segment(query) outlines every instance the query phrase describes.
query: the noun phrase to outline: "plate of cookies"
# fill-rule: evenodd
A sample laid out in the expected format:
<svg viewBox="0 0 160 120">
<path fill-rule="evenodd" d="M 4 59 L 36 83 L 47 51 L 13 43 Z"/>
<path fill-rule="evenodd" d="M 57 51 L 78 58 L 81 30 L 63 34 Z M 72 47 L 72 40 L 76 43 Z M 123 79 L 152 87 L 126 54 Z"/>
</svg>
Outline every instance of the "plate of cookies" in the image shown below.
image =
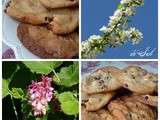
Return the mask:
<svg viewBox="0 0 160 120">
<path fill-rule="evenodd" d="M 95 69 L 94 71 L 87 74 L 83 78 L 81 85 L 82 86 L 81 93 L 81 114 L 82 120 L 156 120 L 158 116 L 158 77 L 157 73 L 149 71 L 146 69 L 138 65 L 126 65 L 125 67 L 121 68 L 114 65 L 108 65 Z"/>
<path fill-rule="evenodd" d="M 62 1 L 56 0 L 7 0 L 3 2 L 3 42 L 9 46 L 14 50 L 16 58 L 29 59 L 41 58 L 44 59 L 71 59 L 78 58 L 79 54 L 79 0 L 60 0 Z"/>
</svg>

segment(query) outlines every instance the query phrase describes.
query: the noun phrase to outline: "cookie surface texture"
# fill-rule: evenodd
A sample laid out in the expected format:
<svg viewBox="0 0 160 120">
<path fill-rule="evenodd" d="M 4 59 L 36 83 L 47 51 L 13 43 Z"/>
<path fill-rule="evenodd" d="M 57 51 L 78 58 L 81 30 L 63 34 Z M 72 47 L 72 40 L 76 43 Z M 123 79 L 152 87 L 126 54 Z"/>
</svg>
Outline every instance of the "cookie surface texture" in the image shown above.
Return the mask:
<svg viewBox="0 0 160 120">
<path fill-rule="evenodd" d="M 49 16 L 49 13 L 47 9 L 41 4 L 39 0 L 11 0 L 6 7 L 6 11 L 5 9 L 6 14 L 19 21 L 24 23 L 35 24 L 35 25 L 37 24 L 41 24 L 48 23 L 48 22 L 45 18 Z"/>
<path fill-rule="evenodd" d="M 123 74 L 120 77 L 120 78 L 123 82 L 123 87 L 124 87 L 138 94 L 149 94 L 157 91 L 158 89 L 158 75 L 156 74 L 150 73 L 143 69 L 139 67 L 135 66 L 130 66 L 128 67 L 123 70 Z"/>
<path fill-rule="evenodd" d="M 79 0 L 40 0 L 43 5 L 48 8 L 57 8 L 70 7 L 77 6 L 79 4 Z"/>
<path fill-rule="evenodd" d="M 109 66 L 104 68 L 99 69 L 92 73 L 83 80 L 81 81 L 83 81 L 82 88 L 86 93 L 90 94 L 104 92 L 116 90 L 120 88 L 122 86 L 120 82 L 119 77 L 121 74 L 121 70 L 117 68 Z"/>
<path fill-rule="evenodd" d="M 33 53 L 38 56 L 42 58 L 71 58 L 78 55 L 78 46 L 79 40 L 78 33 L 75 32 L 67 35 L 59 36 L 61 35 L 56 35 L 51 31 L 46 28 L 47 27 L 28 25 L 30 24 L 21 24 L 18 26 L 17 33 L 19 38 L 25 47 L 31 51 Z"/>
<path fill-rule="evenodd" d="M 49 24 L 49 28 L 56 34 L 67 34 L 73 32 L 77 27 L 78 29 L 79 23 L 79 8 L 77 7 L 75 8 L 70 8 L 60 9 L 56 9 L 52 11 L 51 12 L 52 15 L 51 15 L 53 18 L 51 22 Z"/>
</svg>

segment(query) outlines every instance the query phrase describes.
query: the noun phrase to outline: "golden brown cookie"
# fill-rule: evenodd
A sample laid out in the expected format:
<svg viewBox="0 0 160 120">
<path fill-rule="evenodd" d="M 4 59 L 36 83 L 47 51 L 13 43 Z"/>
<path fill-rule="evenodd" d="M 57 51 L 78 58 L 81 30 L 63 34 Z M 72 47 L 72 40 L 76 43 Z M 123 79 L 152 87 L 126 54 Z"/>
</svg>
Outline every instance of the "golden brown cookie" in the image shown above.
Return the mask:
<svg viewBox="0 0 160 120">
<path fill-rule="evenodd" d="M 155 120 L 156 117 L 153 110 L 149 106 L 142 103 L 134 100 L 134 99 L 131 98 L 133 97 L 124 96 L 126 97 L 122 97 L 121 100 L 119 99 L 111 101 L 109 105 L 108 104 L 108 108 L 112 115 L 116 117 L 119 120 Z"/>
<path fill-rule="evenodd" d="M 147 71 L 146 70 L 141 68 L 142 67 L 136 66 L 129 66 L 125 68 L 124 67 L 123 71 L 128 74 L 133 75 L 136 77 L 141 76 L 143 76 L 147 74 Z"/>
<path fill-rule="evenodd" d="M 116 118 L 118 119 L 116 120 L 132 120 L 130 117 L 130 113 L 131 115 L 130 111 L 131 112 L 125 104 L 124 102 L 118 99 L 119 100 L 115 100 L 111 101 L 107 107 L 111 114 Z"/>
<path fill-rule="evenodd" d="M 97 119 L 98 120 L 99 118 L 97 114 L 95 113 L 97 112 L 90 112 L 86 110 L 84 106 L 81 106 L 81 120 L 93 120 Z"/>
<path fill-rule="evenodd" d="M 73 8 L 59 9 L 56 9 L 52 11 L 53 17 L 52 21 L 49 24 L 49 28 L 56 34 L 67 34 L 73 32 L 77 27 L 78 29 L 79 23 L 79 8 L 77 7 Z"/>
<path fill-rule="evenodd" d="M 115 92 L 106 92 L 108 93 L 103 93 L 93 94 L 88 96 L 88 100 L 85 104 L 86 108 L 86 110 L 91 111 L 96 111 L 100 109 L 106 105 L 108 104 L 108 103 L 115 94 Z"/>
<path fill-rule="evenodd" d="M 87 103 L 89 99 L 89 95 L 82 90 L 81 91 L 81 104 L 85 106 L 86 106 L 85 103 L 86 105 L 86 101 Z"/>
<path fill-rule="evenodd" d="M 79 0 L 40 0 L 43 5 L 48 8 L 61 8 L 65 7 L 78 6 L 79 2 Z"/>
<path fill-rule="evenodd" d="M 82 106 L 81 109 L 81 120 L 117 120 L 113 115 L 109 113 L 110 112 L 104 109 L 99 110 L 95 112 L 90 112 L 86 110 L 84 106 Z"/>
<path fill-rule="evenodd" d="M 71 58 L 78 55 L 78 46 L 79 40 L 78 33 L 75 32 L 67 35 L 59 36 L 61 35 L 56 35 L 51 31 L 46 28 L 47 27 L 28 25 L 30 24 L 21 24 L 18 26 L 17 33 L 17 34 L 23 45 L 29 50 L 36 55 L 42 58 Z"/>
<path fill-rule="evenodd" d="M 42 24 L 50 22 L 47 20 L 49 19 L 45 19 L 49 16 L 49 13 L 47 9 L 41 4 L 39 0 L 11 0 L 7 5 L 5 10 L 6 14 L 12 17 L 17 20 L 25 23 L 36 24 Z"/>
<path fill-rule="evenodd" d="M 149 73 L 145 70 L 139 67 L 135 66 L 130 66 L 128 67 L 123 70 L 123 74 L 120 76 L 121 82 L 122 80 L 123 87 L 124 87 L 136 93 L 137 94 L 149 94 L 157 91 L 158 79 L 158 75 L 150 73 Z"/>
<path fill-rule="evenodd" d="M 133 120 L 155 120 L 156 118 L 156 117 L 151 107 L 149 107 L 149 106 L 142 103 L 134 100 L 134 99 L 131 98 L 133 97 L 124 97 L 122 98 L 121 98 L 124 102 L 126 106 L 130 109 L 131 112 L 129 113 L 131 113 L 130 116 Z"/>
<path fill-rule="evenodd" d="M 39 0 L 11 0 L 11 1 L 5 10 L 8 15 L 21 22 L 34 25 L 44 24 L 48 24 L 48 26 L 54 33 L 59 34 L 67 34 L 72 32 L 75 31 L 76 27 L 77 29 L 79 25 L 79 9 L 78 7 L 70 8 L 55 9 L 49 10 L 44 7 Z"/>
<path fill-rule="evenodd" d="M 158 96 L 146 95 L 140 95 L 138 96 L 132 96 L 132 98 L 138 101 L 151 106 L 157 107 L 158 105 Z"/>
<path fill-rule="evenodd" d="M 122 73 L 123 72 L 119 69 L 114 67 L 109 66 L 107 67 L 96 70 L 94 73 L 92 73 L 88 76 L 82 81 L 83 83 L 82 89 L 87 93 L 90 94 L 103 92 L 116 90 L 120 88 L 121 88 L 122 85 L 120 81 L 119 77 Z"/>
<path fill-rule="evenodd" d="M 99 120 L 117 120 L 108 110 L 102 109 L 98 111 L 97 112 L 97 113 L 100 118 Z"/>
</svg>

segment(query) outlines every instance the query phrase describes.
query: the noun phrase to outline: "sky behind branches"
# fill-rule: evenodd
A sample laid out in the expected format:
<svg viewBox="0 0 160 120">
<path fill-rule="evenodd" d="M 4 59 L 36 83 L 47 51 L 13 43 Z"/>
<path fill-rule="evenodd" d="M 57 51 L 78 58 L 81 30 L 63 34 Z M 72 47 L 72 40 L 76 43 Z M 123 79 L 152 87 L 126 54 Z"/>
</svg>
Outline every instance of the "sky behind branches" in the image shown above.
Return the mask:
<svg viewBox="0 0 160 120">
<path fill-rule="evenodd" d="M 130 43 L 125 44 L 125 45 L 115 49 L 111 48 L 107 49 L 106 52 L 96 57 L 103 59 L 103 58 L 110 59 L 117 59 L 117 58 L 121 59 L 125 59 L 130 58 L 130 59 L 135 58 L 153 58 L 153 59 L 157 58 L 158 34 L 158 0 L 145 0 L 145 2 L 144 6 L 137 8 L 137 12 L 136 15 L 131 18 L 131 23 L 128 25 L 131 27 L 135 27 L 135 28 L 140 30 L 143 34 L 143 40 L 137 45 L 133 45 Z M 93 34 L 100 34 L 102 33 L 98 30 L 104 25 L 108 24 L 109 18 L 109 16 L 112 16 L 117 8 L 117 7 L 120 2 L 120 0 L 91 0 L 93 1 L 87 0 L 82 0 L 82 41 L 88 39 L 89 36 Z M 142 50 L 144 53 L 147 49 L 149 50 L 145 53 L 151 53 L 151 55 L 153 50 L 153 54 L 154 55 L 141 57 L 139 55 L 133 56 L 131 58 L 130 54 L 134 52 L 132 51 L 138 50 Z"/>
</svg>

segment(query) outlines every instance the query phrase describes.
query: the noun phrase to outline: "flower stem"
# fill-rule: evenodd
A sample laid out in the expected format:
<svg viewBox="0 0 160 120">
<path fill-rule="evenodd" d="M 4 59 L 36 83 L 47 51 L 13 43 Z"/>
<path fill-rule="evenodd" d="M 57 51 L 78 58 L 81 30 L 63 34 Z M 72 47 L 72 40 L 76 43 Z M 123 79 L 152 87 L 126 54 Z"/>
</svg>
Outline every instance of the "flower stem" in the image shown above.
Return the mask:
<svg viewBox="0 0 160 120">
<path fill-rule="evenodd" d="M 11 92 L 8 88 L 11 99 L 11 101 L 14 111 L 16 118 L 16 120 L 18 120 L 18 115 L 15 104 L 14 105 L 14 100 Z M 12 74 L 10 78 L 11 80 L 15 74 L 19 69 L 17 67 L 16 69 Z"/>
<path fill-rule="evenodd" d="M 14 102 L 13 97 L 10 93 L 11 99 L 11 100 L 13 107 L 16 118 L 18 120 L 18 115 Z"/>
<path fill-rule="evenodd" d="M 53 68 L 53 73 L 54 73 L 57 79 L 57 82 L 60 83 L 61 81 L 58 76 L 54 69 Z"/>
</svg>

